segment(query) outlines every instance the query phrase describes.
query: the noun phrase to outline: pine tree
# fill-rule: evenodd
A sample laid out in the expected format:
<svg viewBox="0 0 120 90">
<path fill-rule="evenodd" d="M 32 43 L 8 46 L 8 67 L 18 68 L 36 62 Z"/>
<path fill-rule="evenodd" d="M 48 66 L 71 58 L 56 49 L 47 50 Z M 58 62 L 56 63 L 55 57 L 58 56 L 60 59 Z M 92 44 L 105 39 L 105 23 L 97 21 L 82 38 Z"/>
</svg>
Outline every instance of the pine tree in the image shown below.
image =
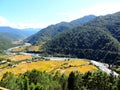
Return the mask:
<svg viewBox="0 0 120 90">
<path fill-rule="evenodd" d="M 71 72 L 68 79 L 68 90 L 74 90 L 75 82 L 75 76 L 74 72 Z"/>
</svg>

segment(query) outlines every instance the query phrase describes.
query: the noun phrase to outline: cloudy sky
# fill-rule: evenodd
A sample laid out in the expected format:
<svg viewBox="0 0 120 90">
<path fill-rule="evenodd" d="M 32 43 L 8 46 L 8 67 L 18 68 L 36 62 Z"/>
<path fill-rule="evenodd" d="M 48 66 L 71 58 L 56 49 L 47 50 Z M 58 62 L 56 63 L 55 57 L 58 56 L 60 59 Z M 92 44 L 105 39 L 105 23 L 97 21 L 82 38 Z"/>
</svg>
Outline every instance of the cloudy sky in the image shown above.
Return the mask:
<svg viewBox="0 0 120 90">
<path fill-rule="evenodd" d="M 84 16 L 87 15 L 93 14 L 98 16 L 100 15 L 104 15 L 114 13 L 120 11 L 120 0 L 0 0 L 0 26 L 9 26 L 17 28 L 43 28 L 51 24 L 53 24 L 58 23 L 62 21 L 66 21 L 68 22 L 70 21 Z"/>
</svg>

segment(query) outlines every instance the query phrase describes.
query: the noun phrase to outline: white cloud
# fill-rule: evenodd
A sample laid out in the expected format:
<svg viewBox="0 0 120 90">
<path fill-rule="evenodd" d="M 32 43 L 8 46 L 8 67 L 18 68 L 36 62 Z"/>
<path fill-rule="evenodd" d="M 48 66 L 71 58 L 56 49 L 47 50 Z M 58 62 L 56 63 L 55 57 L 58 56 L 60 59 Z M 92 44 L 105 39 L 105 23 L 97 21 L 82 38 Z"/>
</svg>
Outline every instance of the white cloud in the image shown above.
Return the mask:
<svg viewBox="0 0 120 90">
<path fill-rule="evenodd" d="M 110 14 L 120 11 L 120 3 L 112 2 L 107 3 L 109 2 L 105 3 L 99 3 L 87 8 L 84 8 L 80 9 L 82 8 L 77 8 L 76 10 L 68 12 L 63 12 L 57 13 L 58 17 L 62 18 L 63 16 L 63 20 L 68 21 L 74 20 L 78 18 L 82 17 L 86 15 L 90 15 L 91 14 L 99 16 L 99 15 L 103 15 Z"/>
<path fill-rule="evenodd" d="M 114 13 L 120 11 L 120 3 L 108 3 L 104 4 L 106 3 L 102 4 L 104 3 L 100 3 L 98 4 L 97 4 L 89 8 L 83 9 L 82 8 L 81 13 L 88 14 L 102 15 L 104 15 Z"/>
<path fill-rule="evenodd" d="M 9 26 L 16 28 L 22 29 L 27 28 L 44 28 L 50 24 L 46 23 L 34 23 L 36 24 L 32 23 L 19 23 L 15 24 L 10 24 Z"/>
<path fill-rule="evenodd" d="M 44 28 L 52 23 L 46 22 L 38 22 L 37 20 L 33 19 L 34 20 L 29 20 L 25 22 L 19 23 L 21 22 L 15 23 L 11 23 L 9 20 L 2 16 L 0 16 L 0 26 L 10 26 L 10 27 L 22 29 L 27 28 Z"/>
<path fill-rule="evenodd" d="M 0 17 L 0 26 L 8 26 L 9 22 L 7 19 L 1 16 Z"/>
<path fill-rule="evenodd" d="M 4 17 L 0 16 L 0 26 L 10 26 L 16 28 L 22 28 L 20 29 L 25 28 L 44 28 L 49 25 L 53 23 L 53 24 L 58 23 L 62 21 L 69 21 L 74 20 L 78 18 L 83 17 L 83 16 L 93 14 L 98 16 L 99 15 L 104 15 L 114 13 L 120 11 L 120 3 L 112 2 L 107 3 L 109 2 L 105 3 L 99 3 L 87 8 L 81 8 L 83 9 L 79 8 L 74 9 L 76 10 L 65 12 L 60 12 L 55 15 L 58 17 L 54 17 L 53 21 L 40 21 L 37 19 L 30 19 L 23 22 L 21 22 L 13 23 Z"/>
</svg>

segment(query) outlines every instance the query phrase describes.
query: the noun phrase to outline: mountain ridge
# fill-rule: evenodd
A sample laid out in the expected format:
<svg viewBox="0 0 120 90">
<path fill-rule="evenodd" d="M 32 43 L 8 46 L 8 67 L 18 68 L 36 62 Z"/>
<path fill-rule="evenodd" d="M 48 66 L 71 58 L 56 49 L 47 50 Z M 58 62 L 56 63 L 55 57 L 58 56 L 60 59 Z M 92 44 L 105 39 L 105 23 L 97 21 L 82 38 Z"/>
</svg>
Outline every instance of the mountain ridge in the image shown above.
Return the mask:
<svg viewBox="0 0 120 90">
<path fill-rule="evenodd" d="M 72 21 L 70 22 L 61 22 L 54 25 L 51 25 L 41 30 L 37 33 L 32 36 L 29 37 L 29 39 L 28 37 L 26 41 L 32 44 L 39 44 L 41 42 L 45 42 L 50 40 L 56 36 L 56 35 L 60 34 L 60 33 L 70 29 L 71 28 L 83 25 L 83 24 L 88 22 L 89 21 L 94 19 L 95 18 L 97 17 L 93 15 L 89 15 Z"/>
<path fill-rule="evenodd" d="M 0 26 L 0 53 L 3 53 L 3 49 L 4 50 L 9 48 L 14 45 L 12 43 L 13 41 L 17 41 L 22 40 L 31 35 L 37 32 L 39 30 L 35 29 L 21 29 L 23 30 L 19 29 L 18 29 L 6 26 Z"/>
<path fill-rule="evenodd" d="M 91 21 L 87 23 L 82 26 L 76 27 L 72 29 L 62 33 L 50 41 L 48 42 L 43 46 L 46 53 L 48 53 L 54 56 L 58 55 L 56 56 L 62 55 L 66 55 L 74 57 L 84 58 L 96 60 L 101 60 L 108 63 L 118 61 L 120 58 L 120 41 L 118 32 L 119 34 L 120 32 L 120 22 L 119 18 L 120 16 L 120 12 L 117 12 L 117 13 L 104 16 L 102 16 L 98 17 Z M 112 26 L 115 25 L 114 27 Z"/>
<path fill-rule="evenodd" d="M 21 40 L 22 38 L 22 40 L 35 33 L 39 30 L 37 29 L 31 29 L 33 28 L 29 29 L 31 28 L 24 29 L 20 29 L 14 28 L 7 26 L 0 26 L 0 33 L 5 35 L 6 33 L 6 37 L 10 39 L 8 40 L 14 41 L 14 40 L 18 41 L 16 40 Z"/>
</svg>

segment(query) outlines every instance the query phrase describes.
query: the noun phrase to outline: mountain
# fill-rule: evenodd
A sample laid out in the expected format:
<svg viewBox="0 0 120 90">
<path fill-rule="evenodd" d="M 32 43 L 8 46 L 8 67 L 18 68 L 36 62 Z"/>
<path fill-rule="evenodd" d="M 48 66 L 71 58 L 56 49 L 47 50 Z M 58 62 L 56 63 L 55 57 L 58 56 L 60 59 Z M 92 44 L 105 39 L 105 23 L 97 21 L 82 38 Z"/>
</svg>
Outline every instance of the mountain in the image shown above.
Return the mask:
<svg viewBox="0 0 120 90">
<path fill-rule="evenodd" d="M 24 28 L 26 29 L 21 29 L 21 32 L 27 37 L 28 37 L 36 33 L 42 29 L 39 28 Z"/>
<path fill-rule="evenodd" d="M 17 29 L 9 27 L 2 27 L 1 25 L 0 30 L 0 53 L 4 51 L 3 50 L 10 48 L 12 45 L 13 47 L 12 41 L 16 41 L 25 39 L 27 37 L 35 33 L 39 30 L 41 29 L 31 29 L 33 28 L 24 29 L 20 30 L 22 29 Z"/>
<path fill-rule="evenodd" d="M 74 57 L 85 58 L 89 59 L 100 60 L 108 63 L 112 63 L 118 61 L 120 58 L 120 22 L 120 12 L 117 13 L 104 16 L 97 17 L 97 18 L 89 22 L 82 26 L 73 28 L 74 29 L 69 30 L 66 32 L 64 32 L 59 35 L 52 40 L 48 42 L 45 44 L 43 49 L 44 49 L 46 53 L 57 56 L 60 55 L 66 55 Z"/>
<path fill-rule="evenodd" d="M 80 26 L 88 22 L 89 21 L 93 20 L 93 19 L 97 17 L 93 15 L 89 15 L 87 16 L 86 16 L 82 18 L 69 22 L 63 22 L 53 25 L 48 26 L 48 27 L 41 30 L 39 32 L 28 38 L 27 39 L 26 41 L 32 44 L 40 44 L 41 42 L 45 42 L 50 40 L 62 32 L 63 32 L 70 29 L 71 28 L 75 27 Z"/>
<path fill-rule="evenodd" d="M 11 41 L 8 39 L 4 38 L 5 36 L 4 35 L 0 33 L 0 53 L 3 53 L 3 50 L 10 48 L 12 45 Z"/>
<path fill-rule="evenodd" d="M 112 36 L 118 40 L 120 43 L 120 19 L 119 21 L 120 16 L 120 12 L 118 12 L 114 14 L 110 14 L 105 16 L 101 16 L 92 21 L 86 24 L 89 26 L 101 27 L 105 27 L 107 32 L 111 34 L 112 34 Z"/>
<path fill-rule="evenodd" d="M 41 29 L 34 29 L 30 28 L 24 29 L 18 29 L 5 26 L 3 28 L 1 25 L 0 30 L 0 35 L 2 35 L 2 37 L 9 39 L 11 41 L 21 40 L 26 38 L 31 35 L 34 34 L 39 30 Z"/>
<path fill-rule="evenodd" d="M 81 18 L 71 21 L 70 24 L 71 25 L 75 27 L 76 25 L 76 27 L 84 24 L 96 18 L 96 16 L 92 15 L 87 15 L 89 16 L 85 16 Z"/>
<path fill-rule="evenodd" d="M 4 37 L 5 37 L 12 41 L 19 40 L 26 38 L 26 36 L 18 29 L 13 28 L 9 27 L 0 27 L 0 33 L 4 35 Z"/>
</svg>

